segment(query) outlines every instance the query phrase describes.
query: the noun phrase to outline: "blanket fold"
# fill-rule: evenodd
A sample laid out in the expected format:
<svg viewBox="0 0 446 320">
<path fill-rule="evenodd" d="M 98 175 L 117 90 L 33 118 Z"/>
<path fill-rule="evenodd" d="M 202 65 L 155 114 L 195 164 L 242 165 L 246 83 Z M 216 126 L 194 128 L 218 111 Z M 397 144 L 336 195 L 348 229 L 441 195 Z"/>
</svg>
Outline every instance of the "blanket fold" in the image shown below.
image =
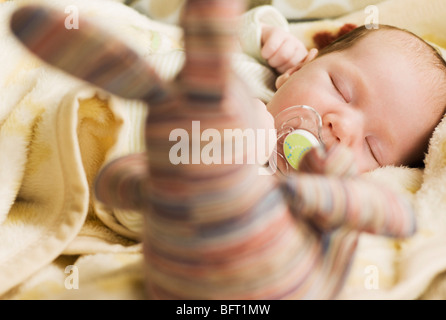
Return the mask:
<svg viewBox="0 0 446 320">
<path fill-rule="evenodd" d="M 76 140 L 77 118 L 73 94 L 69 94 L 62 99 L 54 99 L 53 103 L 47 101 L 41 104 L 33 104 L 33 101 L 43 101 L 39 98 L 45 95 L 38 86 L 32 90 L 29 98 L 25 99 L 27 106 L 34 105 L 37 111 L 34 120 L 29 123 L 21 123 L 21 119 L 14 117 L 14 113 L 7 120 L 14 129 L 22 128 L 30 134 L 23 136 L 29 139 L 26 162 L 22 163 L 23 179 L 15 201 L 0 229 L 0 233 L 2 248 L 0 262 L 0 281 L 2 288 L 7 289 L 43 266 L 49 263 L 59 255 L 61 250 L 75 237 L 83 225 L 86 215 L 89 197 L 88 185 L 82 165 L 80 151 Z M 17 168 L 17 163 L 12 162 L 2 168 L 6 176 L 8 168 Z M 2 156 L 8 155 L 8 150 L 3 148 Z M 14 183 L 14 180 L 6 179 L 3 183 Z M 42 184 L 46 179 L 52 183 Z M 6 126 L 1 126 L 6 134 Z M 58 108 L 59 104 L 64 107 Z"/>
</svg>

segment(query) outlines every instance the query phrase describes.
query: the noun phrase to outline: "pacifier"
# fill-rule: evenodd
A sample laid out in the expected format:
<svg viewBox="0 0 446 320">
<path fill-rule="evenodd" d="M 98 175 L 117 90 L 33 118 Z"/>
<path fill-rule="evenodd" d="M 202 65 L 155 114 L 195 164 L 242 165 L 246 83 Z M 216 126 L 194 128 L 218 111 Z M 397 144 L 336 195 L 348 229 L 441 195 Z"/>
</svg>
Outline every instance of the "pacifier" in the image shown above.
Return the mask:
<svg viewBox="0 0 446 320">
<path fill-rule="evenodd" d="M 325 150 L 325 145 L 322 136 L 322 121 L 321 117 L 316 110 L 309 106 L 303 105 L 288 107 L 275 116 L 275 125 L 277 132 L 277 142 L 270 165 L 279 170 L 282 174 L 287 175 L 292 170 L 298 170 L 300 162 L 306 153 L 312 148 L 318 147 Z"/>
</svg>

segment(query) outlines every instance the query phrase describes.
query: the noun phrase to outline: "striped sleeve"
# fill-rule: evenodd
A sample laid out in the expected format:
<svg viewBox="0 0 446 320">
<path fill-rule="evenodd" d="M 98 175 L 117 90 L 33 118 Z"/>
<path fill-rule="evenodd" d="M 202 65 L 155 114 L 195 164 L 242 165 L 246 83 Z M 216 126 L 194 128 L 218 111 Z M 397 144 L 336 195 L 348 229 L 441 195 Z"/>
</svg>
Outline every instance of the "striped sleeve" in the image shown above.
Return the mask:
<svg viewBox="0 0 446 320">
<path fill-rule="evenodd" d="M 406 237 L 411 235 L 415 232 L 416 226 L 414 210 L 410 202 L 404 197 L 387 189 L 381 185 L 376 184 L 358 177 L 346 178 L 309 174 L 296 174 L 285 179 L 283 185 L 286 196 L 293 214 L 308 220 L 321 230 L 331 230 L 343 226 L 360 231 L 396 237 Z"/>
</svg>

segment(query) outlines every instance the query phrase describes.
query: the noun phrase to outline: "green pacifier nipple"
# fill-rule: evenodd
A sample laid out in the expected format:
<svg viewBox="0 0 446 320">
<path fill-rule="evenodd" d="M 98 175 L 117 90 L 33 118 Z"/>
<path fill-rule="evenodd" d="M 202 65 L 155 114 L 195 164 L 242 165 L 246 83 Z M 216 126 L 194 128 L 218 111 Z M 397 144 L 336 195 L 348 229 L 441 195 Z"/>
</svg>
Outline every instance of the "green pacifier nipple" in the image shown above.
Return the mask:
<svg viewBox="0 0 446 320">
<path fill-rule="evenodd" d="M 297 170 L 300 162 L 305 154 L 313 147 L 320 146 L 320 143 L 316 137 L 308 131 L 302 129 L 298 129 L 288 134 L 284 140 L 283 146 L 283 150 L 284 156 L 289 164 L 295 169 Z"/>
</svg>

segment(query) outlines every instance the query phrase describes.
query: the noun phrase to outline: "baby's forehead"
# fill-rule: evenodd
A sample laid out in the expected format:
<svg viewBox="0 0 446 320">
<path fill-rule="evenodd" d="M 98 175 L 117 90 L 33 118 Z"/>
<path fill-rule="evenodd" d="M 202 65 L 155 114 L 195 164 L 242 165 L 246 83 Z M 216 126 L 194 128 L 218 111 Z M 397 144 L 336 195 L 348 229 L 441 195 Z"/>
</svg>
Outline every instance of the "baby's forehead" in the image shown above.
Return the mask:
<svg viewBox="0 0 446 320">
<path fill-rule="evenodd" d="M 420 62 L 418 63 L 426 62 L 433 57 L 434 49 L 425 41 L 414 34 L 405 30 L 393 28 L 392 29 L 386 28 L 381 28 L 367 33 L 363 38 L 359 39 L 352 47 L 359 46 L 367 48 L 371 52 L 380 50 L 384 50 L 387 52 L 397 52 L 401 58 L 407 57 L 413 59 L 413 62 Z"/>
<path fill-rule="evenodd" d="M 376 56 L 378 60 L 381 57 L 393 57 L 386 60 L 386 68 L 381 70 L 388 80 L 393 78 L 393 84 L 392 89 L 394 96 L 398 96 L 399 90 L 403 90 L 405 98 L 409 100 L 418 101 L 417 97 L 423 97 L 422 110 L 441 116 L 445 112 L 446 72 L 446 67 L 443 59 L 432 46 L 417 36 L 407 31 L 399 29 L 383 29 L 369 33 L 350 48 L 354 51 L 354 47 L 365 49 L 359 51 L 369 53 L 371 57 Z M 413 91 L 409 91 L 405 90 L 404 84 L 409 82 L 410 77 L 417 85 L 417 89 Z M 439 122 L 436 117 L 432 122 Z M 408 106 L 412 101 L 407 101 Z M 377 61 L 369 62 L 372 64 Z"/>
<path fill-rule="evenodd" d="M 398 29 L 388 29 L 385 28 L 366 33 L 363 37 L 359 39 L 350 47 L 340 52 L 345 59 L 356 59 L 362 56 L 361 60 L 363 64 L 367 64 L 380 63 L 385 60 L 388 68 L 384 73 L 388 76 L 404 76 L 404 74 L 416 74 L 419 79 L 420 85 L 423 85 L 428 92 L 437 91 L 446 92 L 446 65 L 441 55 L 430 45 L 422 39 L 415 35 L 407 31 Z M 399 62 L 407 64 L 407 70 L 399 70 L 399 75 L 393 74 L 394 66 L 394 61 L 396 65 Z"/>
<path fill-rule="evenodd" d="M 319 52 L 319 57 L 326 55 L 335 54 L 339 56 L 343 56 L 347 55 L 352 51 L 357 51 L 360 49 L 361 54 L 367 54 L 371 56 L 375 53 L 379 54 L 384 53 L 396 54 L 402 59 L 408 58 L 412 59 L 412 63 L 420 63 L 432 58 L 435 50 L 423 40 L 414 34 L 408 31 L 391 26 L 385 25 L 380 25 L 379 29 L 368 29 L 364 26 L 355 29 Z"/>
</svg>

